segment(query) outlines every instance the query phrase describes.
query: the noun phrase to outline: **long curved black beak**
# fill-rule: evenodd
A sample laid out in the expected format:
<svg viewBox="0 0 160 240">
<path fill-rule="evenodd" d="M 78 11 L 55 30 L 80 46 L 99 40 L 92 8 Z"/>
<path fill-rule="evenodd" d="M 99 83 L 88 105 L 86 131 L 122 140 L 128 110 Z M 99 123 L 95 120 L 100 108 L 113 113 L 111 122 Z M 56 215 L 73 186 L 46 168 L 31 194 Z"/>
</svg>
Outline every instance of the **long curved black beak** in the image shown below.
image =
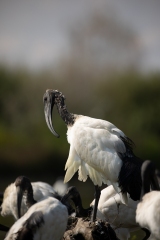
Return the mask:
<svg viewBox="0 0 160 240">
<path fill-rule="evenodd" d="M 18 218 L 21 218 L 21 206 L 23 195 L 23 190 L 18 186 L 16 187 L 17 193 L 17 204 L 18 214 Z"/>
<path fill-rule="evenodd" d="M 151 181 L 151 188 L 154 192 L 155 189 L 155 191 L 159 191 L 160 189 L 158 181 L 156 174 L 152 176 Z"/>
<path fill-rule="evenodd" d="M 50 90 L 46 90 L 46 92 L 43 97 L 44 106 L 44 110 L 45 118 L 47 125 L 51 132 L 58 138 L 59 136 L 54 129 L 53 125 L 52 124 L 52 113 L 55 102 L 54 99 L 55 99 L 55 95 L 54 91 Z"/>
</svg>

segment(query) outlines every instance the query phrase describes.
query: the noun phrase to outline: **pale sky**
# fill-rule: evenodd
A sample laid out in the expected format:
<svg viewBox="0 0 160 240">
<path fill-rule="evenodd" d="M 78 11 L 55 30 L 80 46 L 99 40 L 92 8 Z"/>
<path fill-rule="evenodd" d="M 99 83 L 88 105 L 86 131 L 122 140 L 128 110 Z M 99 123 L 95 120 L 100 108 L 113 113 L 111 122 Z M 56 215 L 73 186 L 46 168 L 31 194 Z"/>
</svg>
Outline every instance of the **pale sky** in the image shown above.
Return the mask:
<svg viewBox="0 0 160 240">
<path fill-rule="evenodd" d="M 70 52 L 70 34 L 73 29 L 81 30 L 89 20 L 91 15 L 96 11 L 111 17 L 121 24 L 124 28 L 129 29 L 134 32 L 139 49 L 141 53 L 140 62 L 140 68 L 151 70 L 160 70 L 160 1 L 158 0 L 103 0 L 51 0 L 29 0 L 25 1 L 21 0 L 0 0 L 0 62 L 3 62 L 11 66 L 15 66 L 19 64 L 25 65 L 31 69 L 44 67 L 53 64 L 53 65 L 61 59 L 68 56 Z"/>
</svg>

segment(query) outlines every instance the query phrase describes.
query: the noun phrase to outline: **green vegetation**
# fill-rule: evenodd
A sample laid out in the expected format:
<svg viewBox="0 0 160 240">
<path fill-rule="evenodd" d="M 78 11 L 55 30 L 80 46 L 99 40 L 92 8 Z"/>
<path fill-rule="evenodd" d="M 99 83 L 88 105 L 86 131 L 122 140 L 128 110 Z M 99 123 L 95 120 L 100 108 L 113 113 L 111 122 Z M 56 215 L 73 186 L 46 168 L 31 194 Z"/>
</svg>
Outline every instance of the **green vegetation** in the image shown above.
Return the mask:
<svg viewBox="0 0 160 240">
<path fill-rule="evenodd" d="M 151 159 L 156 162 L 157 166 L 160 167 L 159 156 L 160 128 L 160 116 L 159 112 L 160 106 L 160 87 L 159 74 L 153 74 L 149 76 L 143 76 L 137 73 L 132 72 L 119 75 L 118 74 L 105 77 L 105 73 L 100 79 L 92 78 L 86 79 L 85 77 L 82 79 L 77 78 L 73 79 L 71 75 L 56 77 L 45 72 L 37 75 L 30 74 L 26 71 L 22 70 L 13 71 L 0 67 L 0 144 L 1 160 L 3 163 L 2 169 L 7 164 L 27 167 L 39 163 L 45 164 L 49 161 L 51 165 L 55 158 L 58 159 L 58 163 L 63 166 L 68 154 L 69 146 L 66 139 L 66 127 L 55 110 L 53 114 L 53 119 L 55 127 L 61 136 L 60 139 L 56 139 L 48 130 L 44 118 L 42 97 L 47 88 L 51 88 L 58 89 L 64 93 L 67 98 L 66 104 L 71 112 L 77 113 L 107 120 L 113 123 L 122 130 L 134 141 L 136 146 L 135 151 L 137 155 L 144 159 Z"/>
<path fill-rule="evenodd" d="M 42 96 L 47 88 L 57 89 L 63 92 L 67 99 L 66 103 L 68 107 L 69 111 L 76 113 L 107 120 L 113 123 L 135 142 L 135 154 L 144 159 L 152 159 L 160 169 L 160 155 L 159 151 L 160 137 L 160 74 L 141 75 L 141 74 L 134 72 L 110 75 L 104 74 L 98 78 L 92 74 L 92 77 L 84 76 L 81 77 L 72 72 L 65 75 L 57 76 L 48 72 L 44 72 L 40 74 L 32 74 L 22 69 L 13 71 L 0 67 L 0 147 L 1 169 L 1 181 L 0 186 L 2 190 L 19 175 L 26 175 L 30 177 L 32 181 L 36 181 L 41 180 L 53 183 L 57 176 L 65 174 L 64 167 L 68 155 L 69 147 L 66 137 L 66 127 L 55 109 L 53 113 L 53 120 L 55 128 L 61 137 L 57 139 L 51 134 L 46 125 L 44 116 Z M 78 183 L 77 176 L 70 182 L 84 190 L 87 186 L 92 187 L 91 183 Z M 89 199 L 87 199 L 84 191 L 84 199 L 86 205 L 93 199 L 92 192 Z M 138 239 L 133 233 L 133 239 Z"/>
</svg>

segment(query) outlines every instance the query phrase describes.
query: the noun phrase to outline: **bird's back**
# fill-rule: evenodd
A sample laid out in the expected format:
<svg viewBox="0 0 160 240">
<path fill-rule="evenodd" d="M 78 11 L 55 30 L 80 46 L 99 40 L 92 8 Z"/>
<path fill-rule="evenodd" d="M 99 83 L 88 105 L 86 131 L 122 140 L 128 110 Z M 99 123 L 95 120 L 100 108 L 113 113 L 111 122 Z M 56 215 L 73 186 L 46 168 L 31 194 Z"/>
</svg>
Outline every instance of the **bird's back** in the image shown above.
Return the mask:
<svg viewBox="0 0 160 240">
<path fill-rule="evenodd" d="M 53 187 L 50 185 L 44 182 L 32 182 L 31 185 L 32 183 L 34 198 L 37 202 L 38 201 L 44 198 L 45 197 L 54 196 L 55 192 L 56 193 Z"/>
<path fill-rule="evenodd" d="M 88 175 L 95 184 L 101 186 L 103 181 L 105 184 L 108 179 L 112 182 L 116 182 L 118 177 L 122 162 L 118 155 L 117 150 L 125 151 L 125 147 L 123 143 L 118 136 L 120 134 L 114 125 L 106 121 L 87 117 L 81 116 L 76 121 L 73 126 L 68 128 L 68 140 L 70 144 L 70 150 L 68 159 L 66 164 L 67 174 L 66 172 L 65 182 L 69 181 L 69 180 L 79 168 L 79 176 L 80 180 L 85 181 Z M 71 167 L 73 170 L 72 172 Z"/>
<path fill-rule="evenodd" d="M 160 192 L 158 191 L 152 191 L 144 195 L 141 202 L 138 204 L 136 212 L 136 222 L 138 222 L 142 228 L 143 227 L 149 229 L 155 238 L 156 239 L 160 239 Z"/>
<path fill-rule="evenodd" d="M 12 183 L 6 188 L 4 192 L 4 196 L 3 201 L 1 207 L 1 215 L 4 216 L 13 215 L 16 220 L 18 219 L 17 202 L 17 195 L 16 188 L 14 183 Z M 34 199 L 37 201 L 39 201 L 46 197 L 53 196 L 55 195 L 55 191 L 52 186 L 46 183 L 42 182 L 32 182 L 33 191 Z M 28 209 L 24 201 L 25 199 L 25 197 L 24 196 L 22 201 L 21 208 L 21 215 L 24 215 Z"/>
<path fill-rule="evenodd" d="M 48 198 L 41 201 L 35 204 L 18 220 L 15 223 L 11 228 L 6 237 L 5 240 L 16 240 L 19 234 L 23 235 L 23 231 L 30 236 L 33 236 L 33 240 L 40 240 L 38 239 L 45 240 L 57 240 L 61 239 L 65 230 L 67 225 L 68 215 L 67 208 L 58 200 L 52 197 L 48 197 Z"/>
<path fill-rule="evenodd" d="M 100 199 L 98 204 L 98 208 L 97 217 L 106 221 L 107 221 L 114 226 L 117 227 L 121 226 L 121 228 L 127 228 L 131 230 L 136 229 L 138 228 L 138 224 L 135 221 L 136 208 L 138 203 L 138 201 L 133 201 L 133 200 L 129 198 L 128 202 L 128 206 L 124 205 L 121 200 L 120 196 L 115 190 L 112 186 L 108 186 L 108 187 L 102 190 L 101 193 Z M 93 201 L 91 205 L 93 205 L 95 201 Z"/>
<path fill-rule="evenodd" d="M 131 142 L 125 135 L 123 132 L 110 122 L 99 119 L 92 118 L 83 116 L 78 116 L 73 126 L 69 127 L 67 133 L 68 137 L 68 141 L 70 144 L 70 150 L 68 159 L 66 163 L 65 169 L 67 170 L 65 177 L 65 182 L 69 181 L 77 170 L 79 171 L 79 180 L 86 181 L 87 177 L 89 176 L 95 185 L 100 185 L 101 187 L 102 183 L 110 185 L 111 184 L 114 186 L 115 190 L 121 194 L 121 198 L 124 203 L 127 203 L 127 198 L 126 191 L 130 194 L 132 199 L 138 200 L 140 196 L 141 183 L 140 174 L 141 163 L 138 158 L 135 157 L 132 151 Z"/>
</svg>

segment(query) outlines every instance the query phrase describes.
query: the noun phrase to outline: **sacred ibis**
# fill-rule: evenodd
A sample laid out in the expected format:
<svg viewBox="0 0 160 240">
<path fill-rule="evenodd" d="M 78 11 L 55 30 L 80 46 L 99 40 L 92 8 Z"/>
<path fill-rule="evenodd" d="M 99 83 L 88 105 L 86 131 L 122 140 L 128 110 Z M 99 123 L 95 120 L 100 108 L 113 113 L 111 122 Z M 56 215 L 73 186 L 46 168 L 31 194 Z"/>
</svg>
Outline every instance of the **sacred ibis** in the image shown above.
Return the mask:
<svg viewBox="0 0 160 240">
<path fill-rule="evenodd" d="M 13 215 L 15 220 L 16 220 L 19 218 L 17 210 L 17 192 L 19 188 L 17 184 L 19 180 L 25 179 L 24 180 L 25 183 L 27 178 L 20 176 L 15 180 L 15 182 L 10 184 L 5 190 L 3 196 L 3 201 L 0 210 L 1 210 L 1 214 L 4 218 L 4 216 Z M 56 197 L 58 196 L 56 192 L 51 185 L 48 184 L 44 182 L 32 182 L 33 192 L 34 198 L 37 202 L 45 197 L 51 196 Z M 28 208 L 27 207 L 24 203 L 24 198 L 23 198 L 21 210 L 20 209 L 21 215 L 24 215 L 26 212 Z"/>
<path fill-rule="evenodd" d="M 60 115 L 68 127 L 67 133 L 67 137 L 70 147 L 69 156 L 65 166 L 66 172 L 64 182 L 68 182 L 73 176 L 78 169 L 79 180 L 86 182 L 88 175 L 95 185 L 95 200 L 96 198 L 92 220 L 94 221 L 96 217 L 97 207 L 100 195 L 100 186 L 104 183 L 113 186 L 116 192 L 120 194 L 122 203 L 128 204 L 128 194 L 135 201 L 140 199 L 141 183 L 141 176 L 140 171 L 142 162 L 139 158 L 135 156 L 132 150 L 132 142 L 123 132 L 110 122 L 81 115 L 74 114 L 69 112 L 65 104 L 65 97 L 60 91 L 48 89 L 43 96 L 45 119 L 50 131 L 57 137 L 59 137 L 52 124 L 52 111 L 55 104 Z"/>
<path fill-rule="evenodd" d="M 66 206 L 64 205 L 58 200 L 52 197 L 48 197 L 31 206 L 25 214 L 13 224 L 6 236 L 5 240 L 24 240 L 28 239 L 35 240 L 39 239 L 44 240 L 58 240 L 62 239 L 62 238 L 67 226 L 68 216 L 68 212 Z"/>
<path fill-rule="evenodd" d="M 33 193 L 33 189 L 31 183 L 29 179 L 25 177 L 18 177 L 15 182 L 16 187 L 17 185 L 18 192 L 17 201 L 18 215 L 20 215 L 21 203 L 24 195 L 24 203 L 28 210 L 22 217 L 18 219 L 10 229 L 5 239 L 6 240 L 27 240 L 25 239 L 38 240 L 38 239 L 45 240 L 60 240 L 63 236 L 64 232 L 65 232 L 68 220 L 68 210 L 66 206 L 59 201 L 59 200 L 52 196 L 48 196 L 44 198 L 37 202 L 34 198 Z"/>
<path fill-rule="evenodd" d="M 16 179 L 15 184 L 17 188 L 17 208 L 19 219 L 21 216 L 21 208 L 22 200 L 27 209 L 28 209 L 34 204 L 41 200 L 36 201 L 34 197 L 32 184 L 31 184 L 30 180 L 27 177 L 21 176 Z M 70 204 L 68 198 L 64 196 L 67 194 L 65 194 L 62 196 L 55 192 L 53 196 L 52 194 L 51 197 L 53 197 L 57 199 L 63 203 L 67 208 L 68 210 L 68 214 L 71 215 L 74 211 L 74 210 Z M 47 198 L 49 196 L 45 196 L 41 199 Z"/>
<path fill-rule="evenodd" d="M 159 240 L 160 238 L 160 190 L 157 178 L 155 172 L 155 167 L 154 165 L 151 161 L 147 160 L 143 163 L 141 173 L 142 171 L 142 183 L 141 200 L 139 204 L 137 205 L 136 216 L 136 221 L 142 228 L 146 229 L 146 233 L 148 230 L 148 238 L 151 233 L 150 239 Z"/>
</svg>

